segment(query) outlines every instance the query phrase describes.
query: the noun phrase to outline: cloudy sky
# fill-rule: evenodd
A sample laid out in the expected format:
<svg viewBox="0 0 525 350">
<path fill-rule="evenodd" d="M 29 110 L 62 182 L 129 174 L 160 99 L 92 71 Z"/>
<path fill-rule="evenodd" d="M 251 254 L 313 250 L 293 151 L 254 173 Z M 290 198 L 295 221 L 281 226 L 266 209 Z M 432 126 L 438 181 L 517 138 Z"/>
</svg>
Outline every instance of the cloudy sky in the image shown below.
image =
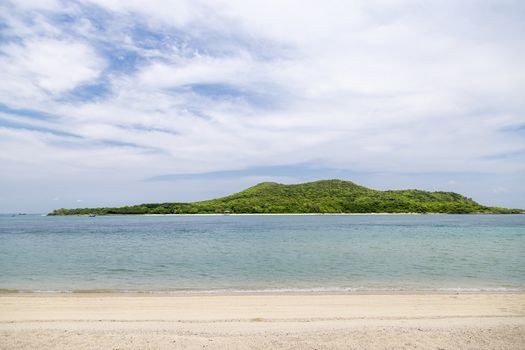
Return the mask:
<svg viewBox="0 0 525 350">
<path fill-rule="evenodd" d="M 484 204 L 525 208 L 525 4 L 521 1 L 374 1 L 295 1 L 103 0 L 81 1 L 39 0 L 0 1 L 0 212 L 45 212 L 58 207 L 110 206 L 148 202 L 200 200 L 225 195 L 263 181 L 294 183 L 326 178 L 341 178 L 379 189 L 417 188 L 460 192 Z"/>
</svg>

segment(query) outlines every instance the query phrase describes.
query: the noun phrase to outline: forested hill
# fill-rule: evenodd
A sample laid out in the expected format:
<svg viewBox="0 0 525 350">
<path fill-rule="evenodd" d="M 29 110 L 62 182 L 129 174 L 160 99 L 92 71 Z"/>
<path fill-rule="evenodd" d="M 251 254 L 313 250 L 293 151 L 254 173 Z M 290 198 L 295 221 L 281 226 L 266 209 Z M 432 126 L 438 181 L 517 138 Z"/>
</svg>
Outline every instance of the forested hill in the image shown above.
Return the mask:
<svg viewBox="0 0 525 350">
<path fill-rule="evenodd" d="M 115 208 L 94 208 L 60 209 L 55 210 L 49 215 L 68 215 L 91 214 L 103 215 L 112 214 L 187 214 L 210 213 L 523 213 L 518 209 L 509 209 L 483 206 L 474 201 L 459 194 L 451 192 L 430 192 L 418 190 L 391 190 L 383 191 L 371 189 L 358 185 L 350 181 L 336 180 L 323 180 L 301 184 L 286 185 L 270 182 L 262 183 L 237 193 L 225 197 L 204 201 L 188 203 L 161 203 L 145 204 Z"/>
</svg>

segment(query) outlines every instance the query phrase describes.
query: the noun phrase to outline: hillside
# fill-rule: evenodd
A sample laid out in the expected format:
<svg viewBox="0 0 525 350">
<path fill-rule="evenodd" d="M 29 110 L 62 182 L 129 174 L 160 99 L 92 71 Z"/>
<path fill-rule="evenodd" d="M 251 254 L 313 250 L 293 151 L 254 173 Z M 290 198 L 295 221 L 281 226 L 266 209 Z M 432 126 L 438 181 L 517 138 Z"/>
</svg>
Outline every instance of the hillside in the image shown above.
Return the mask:
<svg viewBox="0 0 525 350">
<path fill-rule="evenodd" d="M 483 206 L 474 201 L 459 194 L 451 192 L 430 192 L 418 190 L 391 190 L 383 191 L 371 189 L 358 185 L 350 181 L 336 180 L 323 180 L 304 184 L 286 185 L 270 182 L 262 183 L 237 193 L 225 197 L 204 201 L 188 203 L 159 203 L 145 204 L 115 208 L 94 208 L 60 209 L 55 210 L 49 215 L 71 215 L 94 214 L 100 215 L 115 214 L 186 214 L 209 213 L 522 213 L 520 209 L 509 209 Z"/>
</svg>

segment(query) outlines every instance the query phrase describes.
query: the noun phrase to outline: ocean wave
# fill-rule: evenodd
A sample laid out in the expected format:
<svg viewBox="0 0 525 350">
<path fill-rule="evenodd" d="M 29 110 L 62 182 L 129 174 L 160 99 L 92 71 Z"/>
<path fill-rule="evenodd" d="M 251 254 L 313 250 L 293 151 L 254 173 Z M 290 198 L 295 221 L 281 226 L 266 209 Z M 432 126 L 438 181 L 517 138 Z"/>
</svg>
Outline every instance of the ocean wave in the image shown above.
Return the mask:
<svg viewBox="0 0 525 350">
<path fill-rule="evenodd" d="M 243 289 L 239 288 L 207 289 L 153 289 L 149 290 L 135 289 L 76 289 L 52 290 L 4 289 L 0 288 L 0 294 L 26 293 L 31 294 L 97 294 L 110 293 L 153 294 L 182 295 L 210 295 L 233 294 L 331 294 L 329 293 L 342 294 L 376 293 L 380 294 L 389 293 L 395 294 L 400 293 L 441 293 L 445 294 L 450 293 L 468 294 L 475 293 L 520 293 L 525 292 L 525 287 L 452 287 L 430 288 L 397 288 L 393 287 L 381 288 L 359 287 L 315 287 L 313 288 L 281 288 Z"/>
</svg>

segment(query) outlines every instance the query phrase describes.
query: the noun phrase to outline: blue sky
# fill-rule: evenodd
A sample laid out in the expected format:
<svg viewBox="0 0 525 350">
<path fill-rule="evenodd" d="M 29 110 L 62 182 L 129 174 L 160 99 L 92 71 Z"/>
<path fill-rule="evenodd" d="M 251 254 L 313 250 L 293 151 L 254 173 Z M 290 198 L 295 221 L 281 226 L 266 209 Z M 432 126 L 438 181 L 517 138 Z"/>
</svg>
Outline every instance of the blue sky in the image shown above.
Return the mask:
<svg viewBox="0 0 525 350">
<path fill-rule="evenodd" d="M 0 12 L 0 212 L 46 212 L 58 207 L 108 206 L 150 202 L 201 200 L 227 194 L 264 181 L 295 183 L 326 178 L 341 178 L 379 189 L 417 188 L 460 192 L 484 204 L 525 208 L 525 67 L 522 62 L 525 55 L 525 7 L 521 1 L 239 1 L 97 0 L 87 1 L 2 1 Z"/>
</svg>

